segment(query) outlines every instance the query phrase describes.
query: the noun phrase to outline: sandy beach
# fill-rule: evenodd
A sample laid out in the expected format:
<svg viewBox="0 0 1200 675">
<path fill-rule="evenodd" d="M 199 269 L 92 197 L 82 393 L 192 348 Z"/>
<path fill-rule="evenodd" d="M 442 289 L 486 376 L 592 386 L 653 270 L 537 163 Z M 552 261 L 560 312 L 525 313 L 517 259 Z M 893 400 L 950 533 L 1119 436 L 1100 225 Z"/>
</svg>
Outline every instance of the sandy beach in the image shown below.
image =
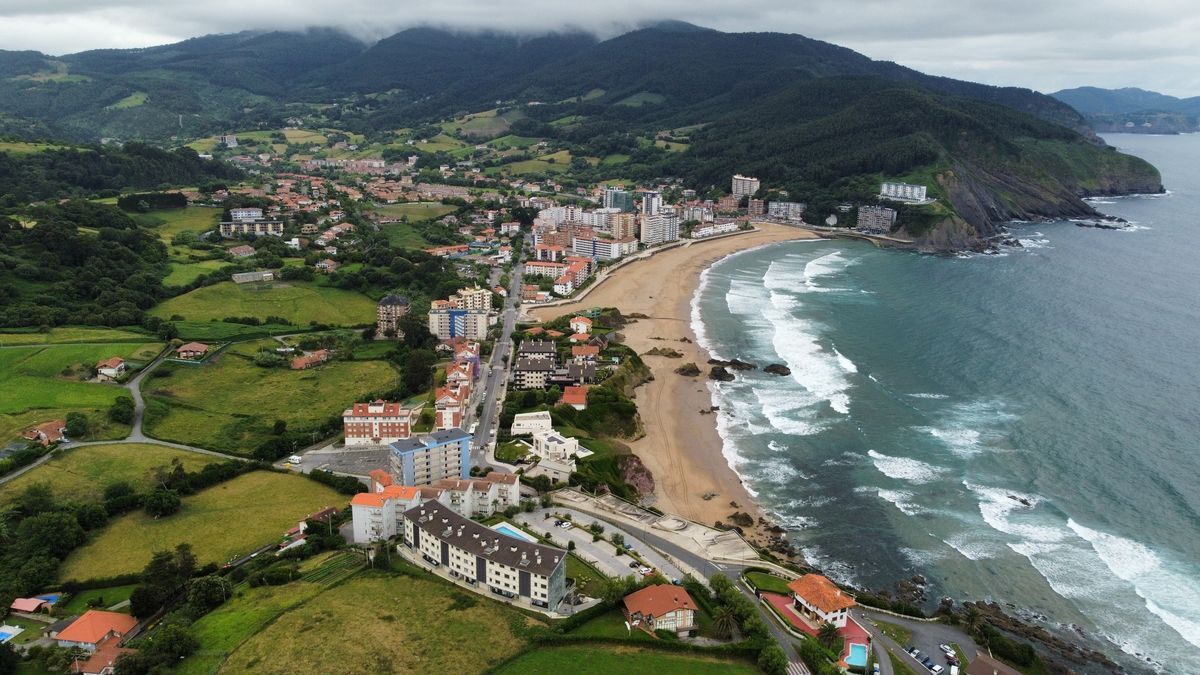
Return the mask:
<svg viewBox="0 0 1200 675">
<path fill-rule="evenodd" d="M 718 260 L 738 251 L 782 241 L 819 238 L 813 232 L 766 223 L 757 224 L 758 231 L 682 246 L 630 264 L 614 272 L 581 301 L 531 310 L 531 314 L 543 321 L 587 307 L 617 307 L 625 314 L 643 314 L 650 318 L 638 319 L 622 329 L 625 344 L 643 356 L 656 378 L 637 390 L 636 401 L 647 435 L 629 444 L 654 475 L 657 507 L 711 526 L 715 521 L 729 522 L 729 515 L 737 511 L 748 513 L 758 523 L 762 513 L 725 460 L 714 414 L 707 413 L 713 404 L 707 387 L 708 353 L 696 344 L 691 325 L 691 301 L 703 271 Z M 694 362 L 702 369 L 700 377 L 684 377 L 673 372 L 680 364 Z M 744 528 L 749 539 L 763 544 L 768 537 L 764 527 Z M 645 354 L 656 346 L 684 353 L 682 359 Z"/>
</svg>

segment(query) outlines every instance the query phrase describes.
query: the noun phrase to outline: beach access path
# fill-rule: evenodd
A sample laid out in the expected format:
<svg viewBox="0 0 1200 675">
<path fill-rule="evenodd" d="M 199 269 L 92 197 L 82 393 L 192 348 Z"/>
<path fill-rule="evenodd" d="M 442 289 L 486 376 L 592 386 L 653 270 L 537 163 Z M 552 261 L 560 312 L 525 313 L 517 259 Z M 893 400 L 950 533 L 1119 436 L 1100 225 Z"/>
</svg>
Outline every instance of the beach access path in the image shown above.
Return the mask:
<svg viewBox="0 0 1200 675">
<path fill-rule="evenodd" d="M 528 312 L 541 322 L 592 307 L 616 307 L 624 314 L 642 314 L 648 317 L 634 320 L 620 330 L 625 344 L 640 353 L 656 378 L 636 390 L 636 401 L 647 435 L 628 444 L 654 475 L 656 507 L 708 525 L 727 520 L 735 510 L 750 514 L 757 523 L 762 514 L 722 454 L 723 442 L 718 434 L 707 377 L 709 353 L 695 343 L 696 337 L 691 328 L 691 300 L 703 271 L 722 258 L 739 251 L 787 241 L 820 239 L 818 235 L 805 229 L 769 223 L 756 223 L 756 230 L 729 237 L 695 241 L 625 265 L 609 275 L 583 299 L 550 307 L 530 307 Z M 683 377 L 673 372 L 680 364 L 694 362 L 704 374 L 699 377 Z M 769 537 L 765 529 L 757 526 L 746 529 L 748 539 L 764 545 Z M 681 351 L 683 358 L 644 355 L 655 346 Z"/>
</svg>

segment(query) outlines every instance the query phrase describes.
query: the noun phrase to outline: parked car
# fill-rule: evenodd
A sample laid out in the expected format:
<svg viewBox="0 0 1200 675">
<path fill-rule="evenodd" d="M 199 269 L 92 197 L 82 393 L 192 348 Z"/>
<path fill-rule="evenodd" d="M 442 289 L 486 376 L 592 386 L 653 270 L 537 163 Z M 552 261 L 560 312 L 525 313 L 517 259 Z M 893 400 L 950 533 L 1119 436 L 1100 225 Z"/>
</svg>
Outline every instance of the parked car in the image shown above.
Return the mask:
<svg viewBox="0 0 1200 675">
<path fill-rule="evenodd" d="M 873 664 L 873 675 L 880 675 L 880 667 L 878 663 Z"/>
<path fill-rule="evenodd" d="M 634 560 L 629 563 L 629 567 L 632 569 L 636 569 L 640 567 L 640 563 L 638 561 Z"/>
<path fill-rule="evenodd" d="M 936 664 L 930 667 L 930 671 L 935 675 L 940 675 L 945 669 L 940 665 L 936 665 Z"/>
<path fill-rule="evenodd" d="M 947 644 L 943 643 L 939 645 L 939 649 L 948 657 L 954 656 L 955 654 L 954 650 Z"/>
<path fill-rule="evenodd" d="M 922 659 L 923 666 L 924 664 L 926 668 L 930 669 L 935 665 L 931 658 L 927 656 Z"/>
<path fill-rule="evenodd" d="M 302 463 L 302 458 L 298 455 L 293 455 L 287 458 L 287 462 L 293 464 L 297 464 L 297 465 Z"/>
</svg>

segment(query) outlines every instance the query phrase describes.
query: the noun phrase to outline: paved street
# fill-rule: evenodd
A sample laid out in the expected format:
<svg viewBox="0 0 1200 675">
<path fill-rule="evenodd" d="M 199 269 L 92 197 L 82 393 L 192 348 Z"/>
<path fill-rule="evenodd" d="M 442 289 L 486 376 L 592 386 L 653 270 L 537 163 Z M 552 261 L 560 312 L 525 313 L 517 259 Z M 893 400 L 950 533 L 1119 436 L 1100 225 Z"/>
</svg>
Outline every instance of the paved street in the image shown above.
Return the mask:
<svg viewBox="0 0 1200 675">
<path fill-rule="evenodd" d="M 960 647 L 968 660 L 975 658 L 978 649 L 973 641 L 960 629 L 935 622 L 924 622 L 871 611 L 865 607 L 854 610 L 853 614 L 860 624 L 870 632 L 876 647 L 890 650 L 917 673 L 928 672 L 925 666 L 903 650 L 908 644 L 901 645 L 885 635 L 873 622 L 877 620 L 901 626 L 913 632 L 910 643 L 936 663 L 949 671 L 949 665 L 938 645 L 954 643 Z M 885 654 L 881 654 L 881 675 L 890 675 L 891 665 Z"/>
<path fill-rule="evenodd" d="M 516 259 L 510 275 L 510 284 L 500 320 L 500 333 L 486 367 L 483 406 L 472 441 L 471 464 L 475 466 L 489 465 L 487 458 L 487 449 L 492 440 L 492 434 L 499 408 L 501 390 L 508 376 L 508 370 L 503 359 L 512 350 L 511 334 L 515 327 L 518 310 L 513 304 L 521 298 L 521 289 L 524 267 L 519 259 Z"/>
</svg>

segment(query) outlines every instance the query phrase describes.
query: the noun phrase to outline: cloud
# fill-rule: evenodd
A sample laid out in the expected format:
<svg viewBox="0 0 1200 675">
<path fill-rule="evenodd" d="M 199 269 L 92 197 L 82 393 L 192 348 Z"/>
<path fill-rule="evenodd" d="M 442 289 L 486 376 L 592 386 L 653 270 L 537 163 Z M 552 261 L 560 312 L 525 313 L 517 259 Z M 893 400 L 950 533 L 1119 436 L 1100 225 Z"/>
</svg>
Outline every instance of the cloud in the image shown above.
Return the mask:
<svg viewBox="0 0 1200 675">
<path fill-rule="evenodd" d="M 798 33 L 850 47 L 874 58 L 893 61 L 930 73 L 997 84 L 1025 86 L 1046 91 L 1087 84 L 1101 86 L 1140 86 L 1183 96 L 1200 94 L 1200 17 L 1190 0 L 1005 0 L 744 0 L 740 2 L 705 0 L 612 0 L 602 3 L 553 0 L 442 0 L 438 2 L 359 0 L 289 0 L 173 2 L 168 9 L 161 0 L 0 0 L 0 44 L 9 49 L 33 49 L 59 54 L 104 47 L 137 47 L 168 43 L 210 33 L 229 33 L 251 29 L 295 30 L 320 26 L 337 27 L 370 42 L 415 25 L 527 33 L 573 28 L 609 37 L 646 22 L 677 19 L 728 31 L 770 31 Z"/>
</svg>

